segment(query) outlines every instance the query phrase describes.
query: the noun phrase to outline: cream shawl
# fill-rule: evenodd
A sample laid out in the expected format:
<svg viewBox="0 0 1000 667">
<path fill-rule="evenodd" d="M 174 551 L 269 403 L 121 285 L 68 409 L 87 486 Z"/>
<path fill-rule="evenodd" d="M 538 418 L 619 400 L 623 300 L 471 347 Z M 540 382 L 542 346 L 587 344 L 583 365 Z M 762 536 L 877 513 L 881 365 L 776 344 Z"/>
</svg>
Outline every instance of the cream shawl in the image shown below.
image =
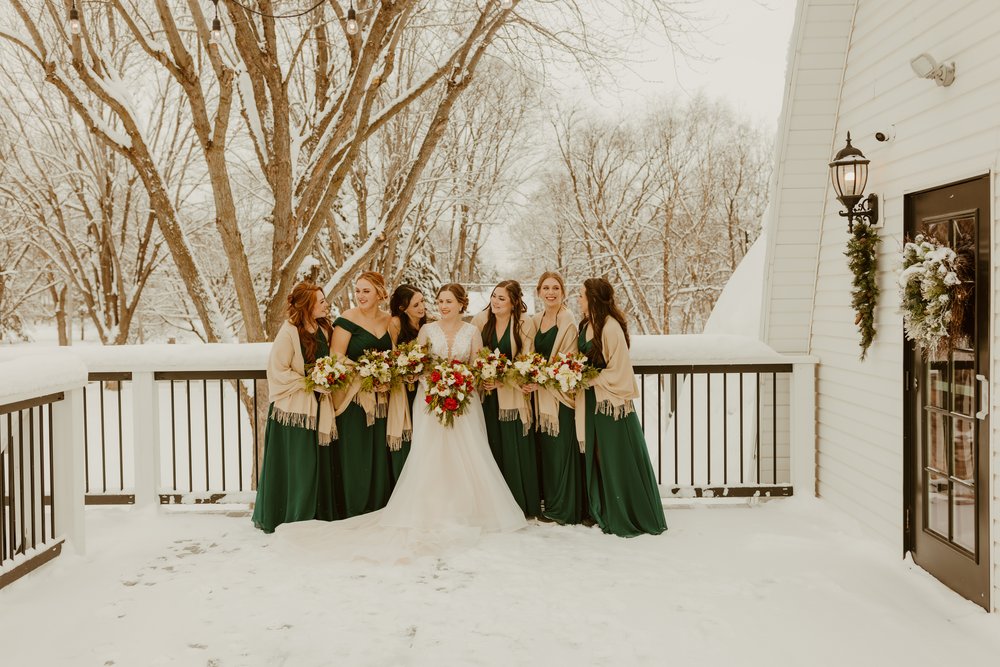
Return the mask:
<svg viewBox="0 0 1000 667">
<path fill-rule="evenodd" d="M 612 416 L 616 421 L 635 411 L 632 399 L 638 398 L 640 394 L 633 370 L 625 336 L 620 324 L 614 318 L 608 317 L 604 325 L 601 338 L 603 353 L 607 366 L 589 385 L 595 389 L 596 407 L 597 413 Z M 585 438 L 586 400 L 578 400 L 575 413 L 577 437 L 581 452 L 585 450 Z"/>
<path fill-rule="evenodd" d="M 499 406 L 499 417 L 501 421 L 513 421 L 519 418 L 522 422 L 524 435 L 529 435 L 532 422 L 531 413 L 532 397 L 522 392 L 518 387 L 503 384 L 496 388 Z M 533 352 L 536 327 L 532 318 L 522 316 L 521 323 L 521 334 L 517 348 L 517 354 L 527 354 Z M 473 318 L 471 322 L 480 333 L 486 324 L 488 317 L 488 311 L 482 311 Z M 512 316 L 508 325 L 508 329 L 513 348 L 514 326 L 514 317 Z M 487 334 L 484 338 L 484 347 L 489 338 Z"/>
<path fill-rule="evenodd" d="M 272 418 L 282 425 L 317 430 L 319 445 L 326 446 L 338 437 L 333 416 L 333 405 L 330 395 L 323 395 L 319 407 L 314 393 L 304 388 L 305 365 L 297 328 L 287 321 L 282 324 L 272 344 L 268 361 L 267 374 L 269 401 L 273 403 Z"/>
<path fill-rule="evenodd" d="M 574 398 L 557 389 L 541 388 L 535 392 L 536 429 L 553 436 L 559 436 L 559 407 L 560 403 L 572 409 L 576 406 Z M 571 354 L 577 352 L 578 327 L 571 312 L 564 305 L 559 312 L 556 321 L 557 333 L 549 359 L 553 359 L 559 353 Z M 533 315 L 532 319 L 536 331 L 540 330 L 544 312 Z"/>
</svg>

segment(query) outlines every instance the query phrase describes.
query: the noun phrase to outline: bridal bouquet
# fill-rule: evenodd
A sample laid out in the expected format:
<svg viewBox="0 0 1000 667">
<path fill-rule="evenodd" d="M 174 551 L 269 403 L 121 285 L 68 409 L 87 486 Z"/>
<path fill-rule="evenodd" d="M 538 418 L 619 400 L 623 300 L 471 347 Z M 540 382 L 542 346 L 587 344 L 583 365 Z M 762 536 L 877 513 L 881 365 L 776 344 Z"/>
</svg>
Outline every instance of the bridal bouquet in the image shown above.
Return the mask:
<svg viewBox="0 0 1000 667">
<path fill-rule="evenodd" d="M 313 391 L 317 389 L 322 389 L 331 391 L 343 388 L 350 383 L 352 376 L 352 369 L 348 362 L 337 355 L 319 357 L 314 363 L 306 366 L 305 386 L 307 391 Z"/>
<path fill-rule="evenodd" d="M 510 383 L 516 385 L 532 384 L 533 383 L 541 384 L 544 381 L 543 370 L 548 361 L 540 354 L 534 353 L 520 355 L 511 363 L 506 375 L 506 380 Z"/>
<path fill-rule="evenodd" d="M 471 364 L 473 373 L 478 385 L 489 382 L 501 382 L 509 367 L 510 361 L 506 355 L 502 353 L 497 349 L 491 351 L 487 348 L 481 348 L 477 356 Z"/>
<path fill-rule="evenodd" d="M 377 385 L 389 386 L 393 379 L 393 371 L 390 361 L 390 351 L 368 350 L 357 360 L 356 371 L 361 378 L 361 390 L 369 392 L 375 391 Z"/>
<path fill-rule="evenodd" d="M 578 389 L 599 375 L 599 369 L 589 366 L 587 357 L 579 353 L 560 353 L 543 366 L 541 385 L 549 388 L 559 390 L 568 395 L 574 395 Z"/>
<path fill-rule="evenodd" d="M 456 360 L 438 362 L 424 379 L 427 385 L 425 401 L 428 411 L 435 415 L 441 424 L 448 427 L 453 426 L 455 417 L 462 415 L 470 404 L 475 386 L 475 377 L 472 371 L 464 364 Z"/>
<path fill-rule="evenodd" d="M 416 377 L 423 373 L 425 367 L 431 363 L 431 356 L 425 346 L 418 344 L 415 340 L 399 345 L 390 352 L 390 364 L 395 382 L 405 382 L 408 389 L 413 389 Z"/>
</svg>

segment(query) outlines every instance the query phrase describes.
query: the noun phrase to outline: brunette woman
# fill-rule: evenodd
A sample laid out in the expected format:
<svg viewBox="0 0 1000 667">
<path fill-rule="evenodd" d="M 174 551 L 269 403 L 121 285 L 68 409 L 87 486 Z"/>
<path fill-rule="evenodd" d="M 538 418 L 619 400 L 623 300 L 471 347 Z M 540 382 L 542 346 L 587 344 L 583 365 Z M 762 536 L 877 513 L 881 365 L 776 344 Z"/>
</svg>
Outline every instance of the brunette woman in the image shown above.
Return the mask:
<svg viewBox="0 0 1000 667">
<path fill-rule="evenodd" d="M 339 467 L 338 491 L 342 491 L 342 505 L 344 518 L 373 511 L 385 505 L 391 492 L 391 471 L 387 447 L 388 387 L 377 386 L 374 391 L 363 391 L 360 386 L 360 378 L 356 378 L 348 388 L 334 393 L 339 439 L 336 448 Z M 356 306 L 344 312 L 334 323 L 332 351 L 356 361 L 368 350 L 390 350 L 393 344 L 388 330 L 390 315 L 379 308 L 388 296 L 383 276 L 367 270 L 357 278 L 354 295 Z"/>
<path fill-rule="evenodd" d="M 483 405 L 490 447 L 514 497 L 528 518 L 540 515 L 540 495 L 535 441 L 531 431 L 531 386 L 519 387 L 490 384 L 484 388 Z M 533 352 L 535 323 L 525 315 L 526 308 L 519 282 L 505 279 L 492 292 L 490 306 L 473 319 L 472 324 L 481 331 L 485 347 L 498 350 L 513 360 L 519 355 Z"/>
<path fill-rule="evenodd" d="M 624 316 L 615 303 L 613 289 L 607 279 L 591 278 L 585 281 L 579 297 L 579 304 L 582 315 L 578 344 L 580 351 L 587 355 L 591 364 L 601 370 L 599 376 L 590 383 L 582 400 L 577 399 L 577 433 L 585 452 L 587 488 L 590 514 L 604 532 L 629 537 L 645 533 L 658 534 L 667 530 L 662 505 L 641 426 L 634 410 L 633 401 L 639 394 L 630 359 L 629 348 L 630 341 Z"/>
<path fill-rule="evenodd" d="M 394 346 L 400 345 L 416 340 L 420 328 L 428 322 L 423 294 L 418 288 L 412 285 L 402 284 L 394 290 L 389 301 L 390 321 L 388 329 Z M 398 442 L 390 436 L 389 445 L 393 488 L 398 480 L 410 450 L 409 433 L 405 432 Z M 416 394 L 416 384 L 411 388 L 394 388 L 390 397 L 390 403 L 400 400 L 400 396 L 405 397 L 405 409 L 409 411 L 409 417 L 412 421 L 413 400 Z M 403 391 L 401 395 L 396 394 Z"/>
<path fill-rule="evenodd" d="M 271 347 L 267 369 L 267 375 L 270 404 L 264 439 L 265 445 L 252 520 L 255 526 L 270 534 L 279 524 L 316 518 L 334 520 L 331 501 L 327 512 L 322 510 L 324 497 L 330 501 L 330 478 L 329 467 L 321 475 L 318 459 L 321 451 L 328 462 L 331 443 L 335 437 L 332 403 L 327 394 L 308 391 L 305 387 L 305 366 L 328 353 L 333 329 L 328 318 L 329 306 L 320 288 L 307 280 L 295 286 L 288 298 L 287 321 L 282 324 Z"/>
<path fill-rule="evenodd" d="M 577 443 L 574 414 L 575 404 L 574 398 L 557 389 L 539 388 L 535 394 L 536 431 L 535 436 L 541 462 L 541 489 L 544 502 L 543 516 L 562 524 L 580 524 L 587 515 L 586 488 L 583 457 Z M 561 353 L 577 353 L 578 328 L 572 314 L 565 305 L 566 293 L 564 281 L 557 272 L 545 272 L 540 276 L 535 291 L 545 309 L 531 317 L 537 332 L 534 337 L 534 351 L 551 360 Z"/>
</svg>

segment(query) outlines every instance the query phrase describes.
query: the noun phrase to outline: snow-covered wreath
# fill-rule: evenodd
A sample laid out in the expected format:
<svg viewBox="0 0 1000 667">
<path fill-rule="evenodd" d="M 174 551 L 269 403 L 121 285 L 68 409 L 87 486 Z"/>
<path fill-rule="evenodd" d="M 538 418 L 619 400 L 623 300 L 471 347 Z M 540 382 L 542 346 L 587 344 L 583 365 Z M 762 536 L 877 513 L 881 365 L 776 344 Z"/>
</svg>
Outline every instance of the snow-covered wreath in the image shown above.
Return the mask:
<svg viewBox="0 0 1000 667">
<path fill-rule="evenodd" d="M 905 332 L 908 339 L 914 340 L 924 353 L 933 353 L 950 346 L 960 333 L 962 322 L 962 312 L 970 291 L 962 276 L 965 267 L 956 252 L 933 238 L 917 235 L 913 242 L 904 243 L 902 269 L 899 280 Z"/>
</svg>

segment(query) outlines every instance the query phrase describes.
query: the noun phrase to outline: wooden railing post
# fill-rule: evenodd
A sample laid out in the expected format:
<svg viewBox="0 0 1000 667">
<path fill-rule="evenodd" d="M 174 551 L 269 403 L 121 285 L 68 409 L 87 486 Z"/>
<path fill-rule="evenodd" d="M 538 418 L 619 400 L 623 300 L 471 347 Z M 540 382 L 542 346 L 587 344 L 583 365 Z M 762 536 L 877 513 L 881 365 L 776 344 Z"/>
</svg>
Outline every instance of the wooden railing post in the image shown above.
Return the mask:
<svg viewBox="0 0 1000 667">
<path fill-rule="evenodd" d="M 816 364 L 809 362 L 793 364 L 792 385 L 790 396 L 790 445 L 792 482 L 796 495 L 807 497 L 817 496 L 816 451 L 817 436 L 816 429 Z"/>
<path fill-rule="evenodd" d="M 160 469 L 159 452 L 159 399 L 153 371 L 135 371 L 132 375 L 133 405 L 133 441 L 135 492 L 135 504 L 142 507 L 159 506 Z"/>
<path fill-rule="evenodd" d="M 84 554 L 86 549 L 84 508 L 85 504 L 84 434 L 81 427 L 83 420 L 83 387 L 65 391 L 65 399 L 54 402 L 51 407 L 52 419 L 53 510 L 56 532 L 70 542 L 77 553 Z"/>
</svg>

